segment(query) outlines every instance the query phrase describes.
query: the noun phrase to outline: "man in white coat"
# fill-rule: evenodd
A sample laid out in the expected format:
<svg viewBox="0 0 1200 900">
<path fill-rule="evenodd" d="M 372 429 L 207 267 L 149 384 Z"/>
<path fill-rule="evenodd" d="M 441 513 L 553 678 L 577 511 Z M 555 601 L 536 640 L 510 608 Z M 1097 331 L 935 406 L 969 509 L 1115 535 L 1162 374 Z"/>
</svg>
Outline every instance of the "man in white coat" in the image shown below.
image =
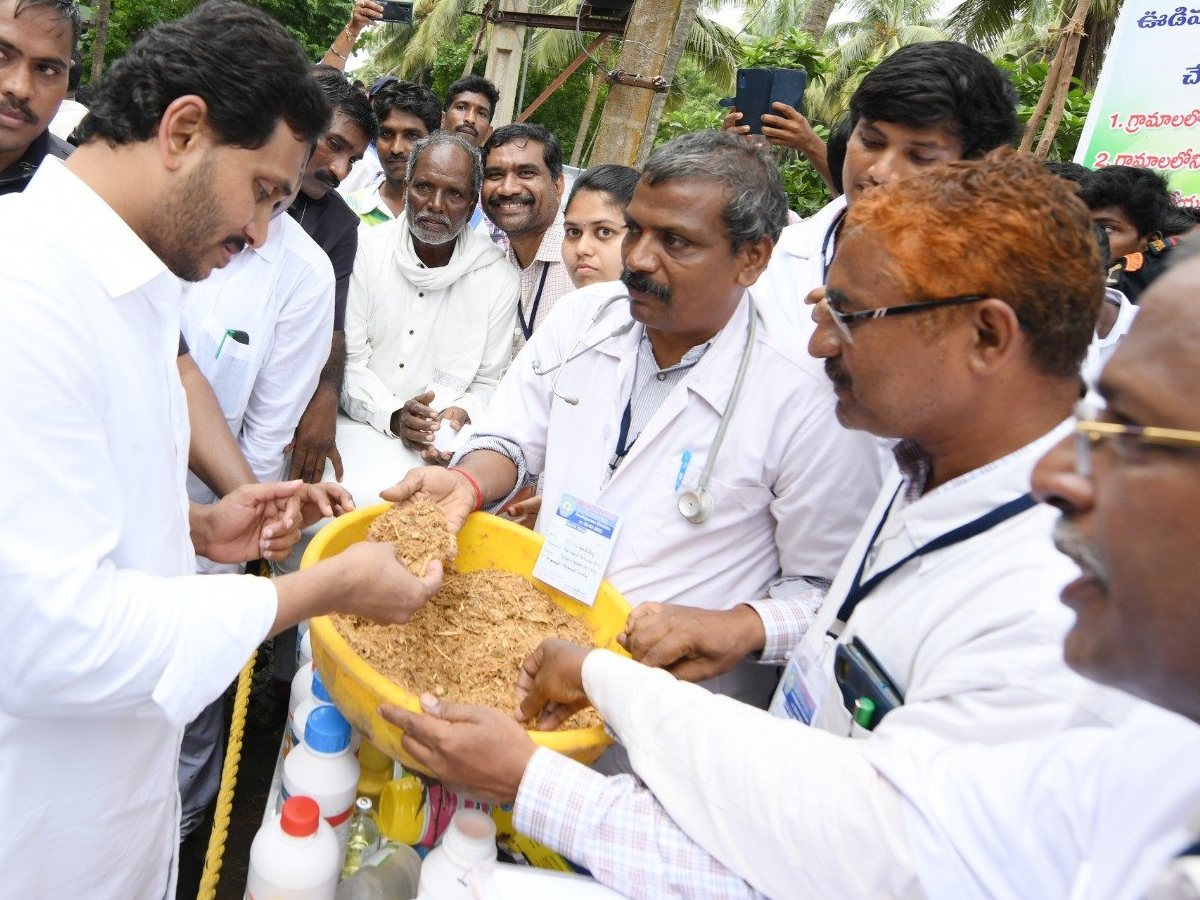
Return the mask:
<svg viewBox="0 0 1200 900">
<path fill-rule="evenodd" d="M 544 504 L 537 530 L 550 533 L 575 501 L 596 504 L 621 521 L 604 573 L 632 604 L 683 602 L 713 610 L 742 606 L 742 621 L 758 621 L 762 610 L 785 604 L 801 619 L 813 616 L 879 485 L 872 440 L 839 427 L 828 382 L 791 330 L 766 328 L 746 294 L 766 263 L 787 208 L 776 168 L 741 139 L 711 131 L 679 137 L 652 155 L 627 211 L 624 283 L 596 285 L 567 296 L 514 362 L 470 443 L 461 450 L 454 469 L 416 469 L 384 496 L 393 499 L 430 495 L 442 501 L 457 526 L 472 508 L 503 503 L 530 473 L 543 476 Z M 708 686 L 762 707 L 778 681 L 776 667 L 742 659 L 736 648 L 740 636 L 730 631 L 728 670 Z"/>
<path fill-rule="evenodd" d="M 480 189 L 483 172 L 478 150 L 460 135 L 438 132 L 414 145 L 409 161 L 405 215 L 362 233 L 351 281 L 346 324 L 348 358 L 341 405 L 351 420 L 341 419 L 338 431 L 346 466 L 346 484 L 360 502 L 370 502 L 395 481 L 395 473 L 424 461 L 444 464 L 451 454 L 433 447 L 435 437 L 449 435 L 481 416 L 509 362 L 519 286 L 518 277 L 495 244 L 466 227 Z M 510 350 L 504 350 L 506 329 Z"/>
<path fill-rule="evenodd" d="M 862 637 L 864 643 L 832 668 L 837 689 L 806 694 L 836 709 L 871 698 L 876 716 L 857 703 L 859 733 L 881 718 L 870 740 L 850 740 L 847 727 L 810 728 L 793 721 L 806 693 L 781 689 L 785 701 L 772 718 L 608 653 L 548 643 L 525 664 L 523 714 L 536 714 L 547 698 L 559 705 L 546 722 L 590 699 L 626 746 L 639 780 L 602 779 L 578 765 L 534 749 L 519 726 L 502 716 L 435 702 L 424 707 L 439 718 L 389 710 L 419 760 L 480 796 L 515 797 L 515 827 L 558 850 L 630 896 L 827 897 L 1066 897 L 1085 850 L 1113 872 L 1133 873 L 1141 847 L 1181 846 L 1183 814 L 1200 806 L 1200 776 L 1191 760 L 1200 744 L 1196 728 L 1085 681 L 1066 669 L 1059 653 L 1072 619 L 1054 597 L 1073 573 L 1050 546 L 1051 508 L 1028 506 L 1029 477 L 1037 458 L 1073 427 L 1057 424 L 1078 392 L 1077 370 L 1103 293 L 1096 246 L 1082 205 L 1027 157 L 952 164 L 933 177 L 909 179 L 863 201 L 847 219 L 844 248 L 831 274 L 829 301 L 821 300 L 812 349 L 828 359 L 842 420 L 888 433 L 902 421 L 920 446 L 901 445 L 909 459 L 903 479 L 893 477 L 829 593 L 835 612 L 855 581 L 870 587 L 849 619 L 839 649 Z M 1117 798 L 1101 828 L 1093 828 L 1091 796 L 1132 777 L 1137 804 Z M 886 712 L 887 691 L 870 692 L 863 659 L 888 681 L 900 705 Z M 991 519 L 990 528 L 954 543 L 929 544 L 970 522 Z M 1125 819 L 1137 844 L 1121 849 L 1108 827 Z M 1093 649 L 1073 632 L 1067 639 L 1068 660 Z M 825 668 L 800 666 L 800 685 Z M 468 763 L 486 743 L 490 764 Z M 1172 772 L 1156 787 L 1143 772 Z M 1006 517 L 992 515 L 1015 501 L 1020 512 Z M 946 245 L 930 244 L 930 230 L 947 234 Z M 1037 745 L 1049 731 L 1063 734 L 1060 742 Z M 1104 638 L 1114 646 L 1122 633 L 1114 624 Z M 1140 666 L 1151 666 L 1149 645 L 1139 650 Z M 907 541 L 929 548 L 914 557 Z M 1152 417 L 1175 426 L 1179 416 Z M 1064 474 L 1059 493 L 1075 484 Z"/>
</svg>

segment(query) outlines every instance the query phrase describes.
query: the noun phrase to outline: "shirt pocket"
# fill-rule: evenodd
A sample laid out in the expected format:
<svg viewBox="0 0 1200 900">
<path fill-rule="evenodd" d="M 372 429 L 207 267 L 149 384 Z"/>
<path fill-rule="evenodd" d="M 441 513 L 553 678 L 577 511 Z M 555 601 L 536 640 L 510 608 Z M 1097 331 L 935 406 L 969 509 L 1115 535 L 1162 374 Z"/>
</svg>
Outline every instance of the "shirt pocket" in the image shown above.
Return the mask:
<svg viewBox="0 0 1200 900">
<path fill-rule="evenodd" d="M 193 358 L 211 385 L 226 418 L 232 425 L 239 421 L 248 401 L 254 378 L 252 336 L 245 331 L 227 326 L 211 314 L 203 320 L 198 335 L 187 334 Z"/>
<path fill-rule="evenodd" d="M 671 490 L 679 476 L 680 458 L 676 453 L 654 467 L 652 484 L 642 493 L 645 500 L 627 536 L 634 541 L 633 552 L 641 565 L 671 570 L 716 574 L 738 565 L 742 547 L 774 546 L 774 521 L 768 509 L 772 496 L 770 490 L 762 484 L 735 485 L 713 476 L 708 481 L 707 489 L 713 500 L 712 513 L 706 521 L 698 524 L 689 520 L 679 511 L 679 500 L 687 490 L 697 491 L 706 453 L 691 460 L 687 475 L 677 490 Z"/>
</svg>

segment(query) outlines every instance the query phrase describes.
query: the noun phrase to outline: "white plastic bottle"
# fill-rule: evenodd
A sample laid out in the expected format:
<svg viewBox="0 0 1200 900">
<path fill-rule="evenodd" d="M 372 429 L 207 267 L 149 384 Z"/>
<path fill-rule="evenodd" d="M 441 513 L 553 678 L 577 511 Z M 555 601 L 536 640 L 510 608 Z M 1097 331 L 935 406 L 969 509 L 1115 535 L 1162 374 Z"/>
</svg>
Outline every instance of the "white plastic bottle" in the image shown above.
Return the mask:
<svg viewBox="0 0 1200 900">
<path fill-rule="evenodd" d="M 311 668 L 310 694 L 299 701 L 293 712 L 289 711 L 289 716 L 283 751 L 285 757 L 296 747 L 303 743 L 304 732 L 309 715 L 317 708 L 331 705 L 332 701 L 317 670 Z"/>
<path fill-rule="evenodd" d="M 290 750 L 290 732 L 293 725 L 295 714 L 299 706 L 303 701 L 312 696 L 312 687 L 313 675 L 315 670 L 311 661 L 300 666 L 292 680 L 289 698 L 287 727 L 285 731 L 285 739 L 289 741 Z"/>
<path fill-rule="evenodd" d="M 247 900 L 330 900 L 334 897 L 341 865 L 337 839 L 329 825 L 321 818 L 318 803 L 309 797 L 295 796 L 285 801 L 282 813 L 260 828 L 251 845 L 246 895 Z"/>
<path fill-rule="evenodd" d="M 322 706 L 311 713 L 306 724 L 303 743 L 293 749 L 284 761 L 282 781 L 282 796 L 286 799 L 295 796 L 311 797 L 318 803 L 322 817 L 334 829 L 339 845 L 338 873 L 345 853 L 350 819 L 354 805 L 359 774 L 358 764 L 350 750 L 351 727 L 334 706 Z"/>
<path fill-rule="evenodd" d="M 311 640 L 311 633 L 308 625 L 308 621 L 304 620 L 298 626 L 297 653 L 297 666 L 302 667 L 313 662 L 313 656 Z"/>
<path fill-rule="evenodd" d="M 429 853 L 422 864 L 418 896 L 430 900 L 472 900 L 473 892 L 466 879 L 466 873 L 478 864 L 496 860 L 496 827 L 491 817 L 482 811 L 466 809 L 456 812 L 440 844 Z"/>
</svg>

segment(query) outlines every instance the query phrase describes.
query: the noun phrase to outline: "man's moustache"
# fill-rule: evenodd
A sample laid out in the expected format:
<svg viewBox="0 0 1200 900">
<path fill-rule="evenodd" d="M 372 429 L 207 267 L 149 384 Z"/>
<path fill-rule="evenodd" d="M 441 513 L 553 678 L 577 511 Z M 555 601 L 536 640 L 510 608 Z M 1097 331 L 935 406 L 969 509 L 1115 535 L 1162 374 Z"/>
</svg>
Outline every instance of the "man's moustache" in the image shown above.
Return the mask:
<svg viewBox="0 0 1200 900">
<path fill-rule="evenodd" d="M 327 170 L 320 170 L 315 173 L 315 178 L 335 189 L 340 185 L 340 179 L 335 175 Z"/>
<path fill-rule="evenodd" d="M 646 274 L 639 272 L 635 272 L 625 269 L 621 276 L 621 280 L 627 288 L 651 295 L 663 301 L 668 301 L 671 295 L 670 288 L 653 281 Z"/>
<path fill-rule="evenodd" d="M 32 111 L 25 102 L 17 100 L 11 100 L 0 104 L 0 113 L 4 113 L 17 116 L 30 124 L 37 124 L 38 118 Z"/>
<path fill-rule="evenodd" d="M 1097 549 L 1089 543 L 1072 523 L 1064 517 L 1060 517 L 1054 527 L 1053 540 L 1057 549 L 1077 564 L 1085 576 L 1095 579 L 1106 592 L 1110 581 L 1108 567 Z"/>
<path fill-rule="evenodd" d="M 517 202 L 523 205 L 531 206 L 534 205 L 534 198 L 526 196 L 519 197 L 494 195 L 488 199 L 488 205 L 494 207 L 509 203 Z"/>
</svg>

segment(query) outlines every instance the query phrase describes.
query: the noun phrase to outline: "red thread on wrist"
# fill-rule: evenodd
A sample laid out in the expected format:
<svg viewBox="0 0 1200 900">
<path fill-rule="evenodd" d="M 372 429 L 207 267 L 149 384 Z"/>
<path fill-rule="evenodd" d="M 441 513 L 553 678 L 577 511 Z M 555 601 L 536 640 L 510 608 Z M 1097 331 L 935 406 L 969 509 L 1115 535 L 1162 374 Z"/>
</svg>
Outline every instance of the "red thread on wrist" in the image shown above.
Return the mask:
<svg viewBox="0 0 1200 900">
<path fill-rule="evenodd" d="M 476 479 L 462 469 L 457 467 L 449 467 L 448 471 L 457 472 L 467 479 L 471 486 L 474 492 L 476 500 L 474 510 L 477 511 L 482 509 L 484 501 L 483 494 L 480 486 Z"/>
</svg>

